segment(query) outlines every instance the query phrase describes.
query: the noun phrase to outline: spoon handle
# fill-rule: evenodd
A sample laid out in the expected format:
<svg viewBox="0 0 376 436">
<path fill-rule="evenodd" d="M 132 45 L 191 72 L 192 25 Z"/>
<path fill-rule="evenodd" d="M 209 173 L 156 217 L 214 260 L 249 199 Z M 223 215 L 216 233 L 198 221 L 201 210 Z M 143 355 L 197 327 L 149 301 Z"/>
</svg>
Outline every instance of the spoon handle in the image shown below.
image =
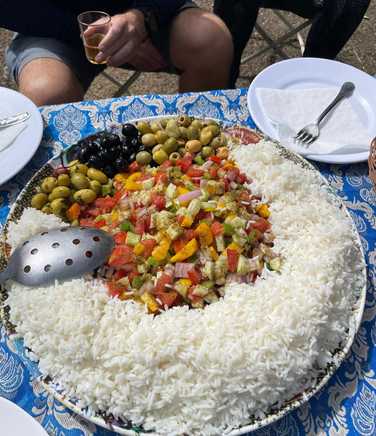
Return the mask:
<svg viewBox="0 0 376 436">
<path fill-rule="evenodd" d="M 322 113 L 318 118 L 317 121 L 318 125 L 332 109 L 344 98 L 350 96 L 354 89 L 355 89 L 355 85 L 351 82 L 345 82 L 342 86 L 339 92 L 335 98 Z"/>
</svg>

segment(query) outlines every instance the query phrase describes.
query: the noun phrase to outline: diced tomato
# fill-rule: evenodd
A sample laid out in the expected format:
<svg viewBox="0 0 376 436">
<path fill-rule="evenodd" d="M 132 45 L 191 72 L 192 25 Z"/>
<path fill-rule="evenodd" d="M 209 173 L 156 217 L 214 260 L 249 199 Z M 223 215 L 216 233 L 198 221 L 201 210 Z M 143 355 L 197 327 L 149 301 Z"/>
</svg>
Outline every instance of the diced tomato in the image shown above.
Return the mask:
<svg viewBox="0 0 376 436">
<path fill-rule="evenodd" d="M 218 170 L 215 166 L 213 167 L 211 167 L 208 169 L 210 177 L 213 179 L 217 178 L 217 174 Z"/>
<path fill-rule="evenodd" d="M 101 220 L 97 220 L 99 221 L 94 222 L 94 226 L 97 228 L 100 228 L 106 225 L 106 221 L 103 219 Z"/>
<path fill-rule="evenodd" d="M 214 162 L 218 164 L 220 164 L 222 159 L 220 157 L 216 156 L 210 156 L 209 159 Z"/>
<path fill-rule="evenodd" d="M 188 297 L 191 301 L 193 303 L 197 303 L 201 301 L 202 301 L 202 297 L 197 296 L 193 294 L 194 290 L 195 290 L 195 286 L 191 286 L 188 290 L 188 294 L 187 292 Z"/>
<path fill-rule="evenodd" d="M 248 181 L 248 180 L 247 176 L 244 173 L 240 173 L 237 178 L 236 181 L 241 184 L 242 184 Z"/>
<path fill-rule="evenodd" d="M 176 161 L 176 165 L 179 166 L 184 173 L 188 171 L 188 170 L 191 166 L 193 161 L 192 157 L 188 152 L 183 158 L 179 159 Z"/>
<path fill-rule="evenodd" d="M 80 225 L 86 227 L 95 227 L 95 224 L 93 219 L 91 218 L 81 218 L 80 221 Z"/>
<path fill-rule="evenodd" d="M 134 269 L 128 273 L 128 278 L 130 283 L 132 283 L 132 280 L 136 277 L 140 275 L 140 274 L 135 266 Z"/>
<path fill-rule="evenodd" d="M 162 171 L 167 169 L 173 166 L 173 164 L 171 160 L 166 160 L 166 161 L 162 163 L 159 167 L 159 170 L 163 170 Z"/>
<path fill-rule="evenodd" d="M 238 250 L 227 249 L 227 256 L 228 270 L 233 273 L 236 272 L 238 263 L 239 255 L 240 254 L 236 251 Z"/>
<path fill-rule="evenodd" d="M 117 202 L 117 200 L 113 197 L 108 196 L 104 197 L 101 197 L 96 199 L 94 203 L 97 208 L 100 209 L 105 212 L 109 212 L 113 209 Z"/>
<path fill-rule="evenodd" d="M 202 176 L 204 173 L 204 171 L 200 169 L 192 167 L 191 167 L 186 171 L 187 176 L 192 177 L 202 177 Z"/>
<path fill-rule="evenodd" d="M 228 192 L 229 191 L 230 183 L 226 178 L 222 181 L 224 182 L 224 188 L 225 192 Z"/>
<path fill-rule="evenodd" d="M 163 305 L 164 306 L 170 307 L 179 302 L 179 294 L 175 291 L 171 291 L 169 292 L 161 292 L 157 294 L 158 299 L 159 298 Z"/>
<path fill-rule="evenodd" d="M 221 235 L 224 233 L 224 227 L 220 222 L 216 221 L 214 221 L 211 226 L 211 230 L 214 237 Z"/>
<path fill-rule="evenodd" d="M 84 214 L 85 216 L 89 216 L 96 217 L 102 214 L 102 211 L 100 209 L 93 207 L 88 209 L 87 209 Z"/>
<path fill-rule="evenodd" d="M 178 239 L 174 241 L 173 241 L 172 245 L 175 253 L 179 252 L 182 248 L 183 249 L 186 243 L 183 239 Z"/>
<path fill-rule="evenodd" d="M 133 225 L 137 225 L 136 224 L 138 220 L 137 212 L 136 210 L 132 210 L 131 214 L 129 218 L 129 219 Z"/>
<path fill-rule="evenodd" d="M 132 263 L 134 259 L 133 248 L 127 245 L 119 245 L 114 248 L 114 249 L 112 253 L 108 262 L 109 266 L 121 266 L 125 264 Z"/>
<path fill-rule="evenodd" d="M 150 257 L 153 250 L 156 245 L 156 241 L 153 239 L 144 239 L 146 240 L 142 240 L 141 243 L 144 247 L 144 251 L 143 254 L 144 258 L 146 258 Z"/>
<path fill-rule="evenodd" d="M 109 295 L 113 297 L 118 297 L 125 289 L 125 287 L 118 284 L 115 282 L 111 281 L 107 283 L 108 291 Z"/>
<path fill-rule="evenodd" d="M 192 229 L 189 229 L 185 230 L 184 234 L 184 238 L 187 242 L 195 238 L 195 231 Z"/>
<path fill-rule="evenodd" d="M 139 235 L 143 235 L 145 233 L 145 229 L 146 225 L 145 226 L 145 221 L 144 217 L 140 218 L 139 218 L 135 224 L 134 228 L 134 232 Z"/>
<path fill-rule="evenodd" d="M 114 274 L 114 279 L 117 280 L 118 280 L 126 276 L 127 276 L 128 272 L 122 269 L 117 270 Z"/>
<path fill-rule="evenodd" d="M 258 230 L 263 233 L 271 227 L 270 223 L 265 219 L 261 217 L 254 223 L 252 223 L 252 227 L 257 230 Z"/>
<path fill-rule="evenodd" d="M 162 172 L 157 172 L 155 176 L 155 184 L 162 183 L 162 184 L 166 184 L 168 181 L 168 176 L 167 174 Z"/>
<path fill-rule="evenodd" d="M 133 173 L 134 172 L 138 171 L 140 167 L 139 168 L 139 164 L 135 161 L 133 161 L 128 167 L 129 172 Z"/>
<path fill-rule="evenodd" d="M 195 269 L 192 269 L 188 271 L 188 277 L 191 281 L 193 285 L 199 284 L 201 281 L 202 277 L 201 272 Z"/>
<path fill-rule="evenodd" d="M 173 278 L 171 275 L 164 273 L 163 273 L 157 281 L 156 284 L 155 289 L 155 293 L 159 295 L 160 293 L 164 293 L 166 290 L 165 286 L 168 284 L 172 284 L 173 280 Z"/>
<path fill-rule="evenodd" d="M 153 192 L 152 198 L 152 202 L 156 207 L 158 211 L 160 211 L 164 209 L 166 204 L 165 197 L 161 195 L 155 194 Z"/>
<path fill-rule="evenodd" d="M 145 231 L 148 232 L 149 232 L 151 223 L 151 216 L 152 215 L 148 214 L 144 216 L 145 227 Z"/>
<path fill-rule="evenodd" d="M 120 231 L 114 235 L 113 236 L 115 243 L 118 245 L 124 244 L 126 239 L 127 233 L 125 232 Z"/>
</svg>

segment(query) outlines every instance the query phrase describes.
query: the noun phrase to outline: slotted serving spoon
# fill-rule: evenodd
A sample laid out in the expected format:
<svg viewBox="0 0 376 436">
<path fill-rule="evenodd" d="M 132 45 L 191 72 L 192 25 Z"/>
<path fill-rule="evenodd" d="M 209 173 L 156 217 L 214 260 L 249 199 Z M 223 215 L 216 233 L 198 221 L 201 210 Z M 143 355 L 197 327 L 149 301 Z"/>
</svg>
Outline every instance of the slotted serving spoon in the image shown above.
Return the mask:
<svg viewBox="0 0 376 436">
<path fill-rule="evenodd" d="M 0 285 L 10 278 L 26 286 L 40 286 L 57 280 L 63 280 L 81 276 L 86 273 L 92 272 L 108 260 L 114 245 L 114 240 L 110 235 L 102 230 L 82 227 L 65 227 L 42 232 L 32 237 L 16 248 L 10 258 L 6 269 L 0 272 Z"/>
</svg>

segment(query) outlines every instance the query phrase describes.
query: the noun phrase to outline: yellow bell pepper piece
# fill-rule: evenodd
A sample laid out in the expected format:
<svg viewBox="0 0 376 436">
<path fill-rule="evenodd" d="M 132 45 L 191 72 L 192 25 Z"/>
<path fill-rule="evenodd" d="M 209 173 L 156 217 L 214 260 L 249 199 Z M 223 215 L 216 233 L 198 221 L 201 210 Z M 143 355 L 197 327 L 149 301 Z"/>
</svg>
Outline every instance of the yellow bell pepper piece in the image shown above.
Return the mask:
<svg viewBox="0 0 376 436">
<path fill-rule="evenodd" d="M 143 244 L 139 243 L 138 243 L 134 246 L 133 251 L 136 256 L 137 256 L 141 255 L 144 251 L 145 248 Z"/>
<path fill-rule="evenodd" d="M 152 255 L 157 261 L 161 261 L 167 257 L 168 251 L 170 247 L 170 240 L 166 238 L 165 238 L 163 239 L 162 239 L 159 245 L 153 249 L 152 254 Z"/>
<path fill-rule="evenodd" d="M 147 292 L 145 292 L 140 297 L 143 303 L 147 305 L 148 310 L 153 313 L 157 312 L 159 309 L 158 303 L 156 302 L 155 297 L 151 294 Z"/>
<path fill-rule="evenodd" d="M 215 262 L 219 257 L 219 256 L 217 252 L 213 246 L 210 246 L 209 248 L 209 252 L 211 257 Z"/>
<path fill-rule="evenodd" d="M 264 218 L 269 218 L 270 214 L 270 211 L 268 205 L 264 204 L 261 204 L 257 206 L 256 209 L 257 214 Z"/>
<path fill-rule="evenodd" d="M 191 227 L 191 226 L 193 222 L 193 218 L 191 216 L 187 215 L 185 215 L 183 220 L 181 224 L 181 226 L 187 228 Z"/>
<path fill-rule="evenodd" d="M 241 247 L 237 244 L 235 242 L 231 242 L 227 247 L 227 249 L 234 250 L 238 252 L 239 254 L 242 250 Z"/>
<path fill-rule="evenodd" d="M 213 236 L 210 227 L 204 222 L 198 225 L 195 230 L 198 235 L 200 240 L 200 244 L 203 246 L 208 246 L 212 244 L 213 242 Z"/>
<path fill-rule="evenodd" d="M 125 183 L 125 181 L 126 181 L 128 177 L 128 173 L 119 173 L 115 175 L 114 180 L 120 182 Z"/>
<path fill-rule="evenodd" d="M 111 222 L 113 223 L 118 221 L 119 219 L 119 212 L 117 210 L 113 210 L 111 213 Z"/>
<path fill-rule="evenodd" d="M 198 249 L 198 244 L 196 239 L 193 239 L 190 241 L 179 251 L 169 260 L 172 262 L 178 262 L 183 261 L 187 259 L 193 255 Z"/>
<path fill-rule="evenodd" d="M 128 177 L 124 185 L 127 190 L 141 190 L 142 188 L 142 184 L 139 182 L 136 181 L 142 176 L 142 173 L 140 172 L 135 172 Z"/>
<path fill-rule="evenodd" d="M 177 192 L 177 196 L 179 196 L 187 193 L 190 192 L 189 190 L 181 186 L 178 186 L 176 192 Z M 186 201 L 182 202 L 178 202 L 183 206 L 187 206 L 189 203 L 189 201 Z"/>
</svg>

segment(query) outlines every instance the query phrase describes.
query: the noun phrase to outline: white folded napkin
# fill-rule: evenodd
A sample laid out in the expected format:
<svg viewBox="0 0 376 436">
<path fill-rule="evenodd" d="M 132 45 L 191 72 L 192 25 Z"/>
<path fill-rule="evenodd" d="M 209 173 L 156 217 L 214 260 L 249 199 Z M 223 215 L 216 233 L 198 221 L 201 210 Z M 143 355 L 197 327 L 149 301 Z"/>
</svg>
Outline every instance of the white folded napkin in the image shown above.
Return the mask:
<svg viewBox="0 0 376 436">
<path fill-rule="evenodd" d="M 256 93 L 265 114 L 276 127 L 281 144 L 303 155 L 336 154 L 342 154 L 363 152 L 369 150 L 371 138 L 352 106 L 349 99 L 342 100 L 320 124 L 320 137 L 307 148 L 294 141 L 294 137 L 298 131 L 308 124 L 313 123 L 339 92 L 339 88 L 325 88 L 303 89 L 285 90 L 265 88 L 257 88 Z"/>
<path fill-rule="evenodd" d="M 21 123 L 23 124 L 18 124 L 11 126 L 3 128 L 0 128 L 0 153 L 12 144 L 22 131 L 26 128 L 27 124 L 25 123 Z"/>
</svg>

